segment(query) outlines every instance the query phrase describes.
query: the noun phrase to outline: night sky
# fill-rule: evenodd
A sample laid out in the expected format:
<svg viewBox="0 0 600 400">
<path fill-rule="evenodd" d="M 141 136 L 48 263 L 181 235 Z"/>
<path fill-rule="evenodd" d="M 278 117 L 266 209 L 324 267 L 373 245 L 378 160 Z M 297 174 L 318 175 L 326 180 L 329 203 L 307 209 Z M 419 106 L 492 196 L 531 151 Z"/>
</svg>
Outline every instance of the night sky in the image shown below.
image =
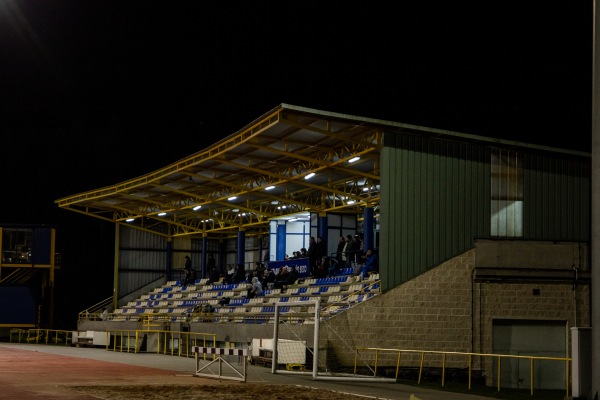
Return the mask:
<svg viewBox="0 0 600 400">
<path fill-rule="evenodd" d="M 58 209 L 55 199 L 140 176 L 185 157 L 230 134 L 281 103 L 460 132 L 591 152 L 592 36 L 592 0 L 555 3 L 538 1 L 478 2 L 463 6 L 444 1 L 408 6 L 400 2 L 285 2 L 255 1 L 251 2 L 155 1 L 107 1 L 1 0 L 0 5 L 0 127 L 2 135 L 2 202 L 0 222 L 47 224 L 57 226 L 57 248 L 63 255 L 63 267 L 56 282 L 68 324 L 75 318 L 62 299 L 77 297 L 86 306 L 112 293 L 113 225 Z"/>
</svg>

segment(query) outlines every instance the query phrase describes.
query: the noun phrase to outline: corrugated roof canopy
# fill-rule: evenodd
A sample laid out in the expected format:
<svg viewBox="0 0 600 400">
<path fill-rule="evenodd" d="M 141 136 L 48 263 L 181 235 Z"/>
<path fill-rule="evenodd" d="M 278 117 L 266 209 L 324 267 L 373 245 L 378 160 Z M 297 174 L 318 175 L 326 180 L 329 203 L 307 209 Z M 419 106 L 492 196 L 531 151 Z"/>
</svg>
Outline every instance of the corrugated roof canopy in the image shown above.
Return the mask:
<svg viewBox="0 0 600 400">
<path fill-rule="evenodd" d="M 328 112 L 290 105 L 282 104 L 230 136 L 197 153 L 149 174 L 107 187 L 55 200 L 59 207 L 116 223 L 126 223 L 130 226 L 167 236 L 181 236 L 192 235 L 222 238 L 235 237 L 241 229 L 249 236 L 267 234 L 270 220 L 297 217 L 308 218 L 309 212 L 323 214 L 332 212 L 362 214 L 362 208 L 368 205 L 376 209 L 379 205 L 380 175 L 380 155 L 383 144 L 383 133 L 390 134 L 397 132 L 413 135 L 515 148 L 525 147 L 539 151 L 551 151 L 589 157 L 589 154 L 400 123 Z"/>
<path fill-rule="evenodd" d="M 361 213 L 365 205 L 377 207 L 379 200 L 379 163 L 383 132 L 382 126 L 359 118 L 282 104 L 236 133 L 190 156 L 149 174 L 110 186 L 63 198 L 56 201 L 59 207 L 116 223 L 126 223 L 130 226 L 167 236 L 204 235 L 211 237 L 235 237 L 240 230 L 245 230 L 246 235 L 267 234 L 269 220 L 301 214 L 307 218 L 309 212 Z M 310 172 L 316 174 L 308 180 Z"/>
</svg>

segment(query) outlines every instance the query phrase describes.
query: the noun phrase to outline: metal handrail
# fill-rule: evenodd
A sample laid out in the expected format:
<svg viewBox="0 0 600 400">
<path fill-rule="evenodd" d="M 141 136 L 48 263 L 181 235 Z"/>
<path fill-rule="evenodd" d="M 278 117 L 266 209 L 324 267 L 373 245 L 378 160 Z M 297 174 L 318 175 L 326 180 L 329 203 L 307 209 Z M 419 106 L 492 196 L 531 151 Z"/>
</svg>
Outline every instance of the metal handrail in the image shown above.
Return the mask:
<svg viewBox="0 0 600 400">
<path fill-rule="evenodd" d="M 472 357 L 484 357 L 496 358 L 498 363 L 497 382 L 498 380 L 497 391 L 501 391 L 501 369 L 500 367 L 502 359 L 526 359 L 530 361 L 530 393 L 533 397 L 534 367 L 534 360 L 541 360 L 558 361 L 566 363 L 565 372 L 565 384 L 566 398 L 568 398 L 569 392 L 569 367 L 572 359 L 567 357 L 528 356 L 521 355 L 499 354 L 481 353 L 442 351 L 420 350 L 373 348 L 368 347 L 366 348 L 356 348 L 355 353 L 354 372 L 356 375 L 357 369 L 357 365 L 360 352 L 374 352 L 374 358 L 375 362 L 374 369 L 374 373 L 376 376 L 380 353 L 384 352 L 389 353 L 397 353 L 396 370 L 395 378 L 397 381 L 401 363 L 401 357 L 402 353 L 416 354 L 420 355 L 418 382 L 416 383 L 420 384 L 422 375 L 425 356 L 433 354 L 442 356 L 442 388 L 445 383 L 446 355 L 456 355 L 468 357 L 468 389 L 471 390 L 472 370 Z"/>
</svg>

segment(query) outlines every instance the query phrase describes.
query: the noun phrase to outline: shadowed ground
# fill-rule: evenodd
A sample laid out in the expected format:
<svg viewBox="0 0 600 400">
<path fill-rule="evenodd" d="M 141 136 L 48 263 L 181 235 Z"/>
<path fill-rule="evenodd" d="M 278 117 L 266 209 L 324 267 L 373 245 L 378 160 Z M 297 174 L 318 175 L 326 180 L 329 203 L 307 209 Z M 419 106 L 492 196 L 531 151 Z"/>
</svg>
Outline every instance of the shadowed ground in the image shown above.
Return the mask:
<svg viewBox="0 0 600 400">
<path fill-rule="evenodd" d="M 298 376 L 271 374 L 270 368 L 249 365 L 246 383 L 195 376 L 195 359 L 153 354 L 116 353 L 97 348 L 81 348 L 62 346 L 0 343 L 0 399 L 13 400 L 31 400 L 35 399 L 66 400 L 75 399 L 138 400 L 170 399 L 187 400 L 203 399 L 218 400 L 309 400 L 352 400 L 354 396 L 396 400 L 408 400 L 411 394 L 422 400 L 442 399 L 447 400 L 481 400 L 490 398 L 474 395 L 444 392 L 419 387 L 389 383 L 313 381 L 311 376 Z"/>
</svg>

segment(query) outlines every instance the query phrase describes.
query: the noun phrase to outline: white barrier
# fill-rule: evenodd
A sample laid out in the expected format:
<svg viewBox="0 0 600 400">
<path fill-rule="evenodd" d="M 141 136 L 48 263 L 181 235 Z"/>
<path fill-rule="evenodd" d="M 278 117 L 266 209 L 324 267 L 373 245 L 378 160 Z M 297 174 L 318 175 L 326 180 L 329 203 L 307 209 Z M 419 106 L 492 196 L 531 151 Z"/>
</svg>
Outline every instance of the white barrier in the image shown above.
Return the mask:
<svg viewBox="0 0 600 400">
<path fill-rule="evenodd" d="M 216 348 L 194 346 L 193 350 L 196 363 L 196 376 L 202 376 L 211 378 L 226 379 L 246 382 L 247 375 L 248 353 L 248 349 Z M 240 371 L 221 356 L 229 356 L 236 356 L 243 357 L 243 369 Z M 217 357 L 200 368 L 200 358 L 202 354 L 208 354 L 217 355 Z M 229 367 L 229 370 L 233 372 L 233 375 L 225 375 L 223 369 L 222 364 L 224 364 Z M 215 364 L 218 364 L 218 371 L 213 371 L 210 367 Z"/>
</svg>

